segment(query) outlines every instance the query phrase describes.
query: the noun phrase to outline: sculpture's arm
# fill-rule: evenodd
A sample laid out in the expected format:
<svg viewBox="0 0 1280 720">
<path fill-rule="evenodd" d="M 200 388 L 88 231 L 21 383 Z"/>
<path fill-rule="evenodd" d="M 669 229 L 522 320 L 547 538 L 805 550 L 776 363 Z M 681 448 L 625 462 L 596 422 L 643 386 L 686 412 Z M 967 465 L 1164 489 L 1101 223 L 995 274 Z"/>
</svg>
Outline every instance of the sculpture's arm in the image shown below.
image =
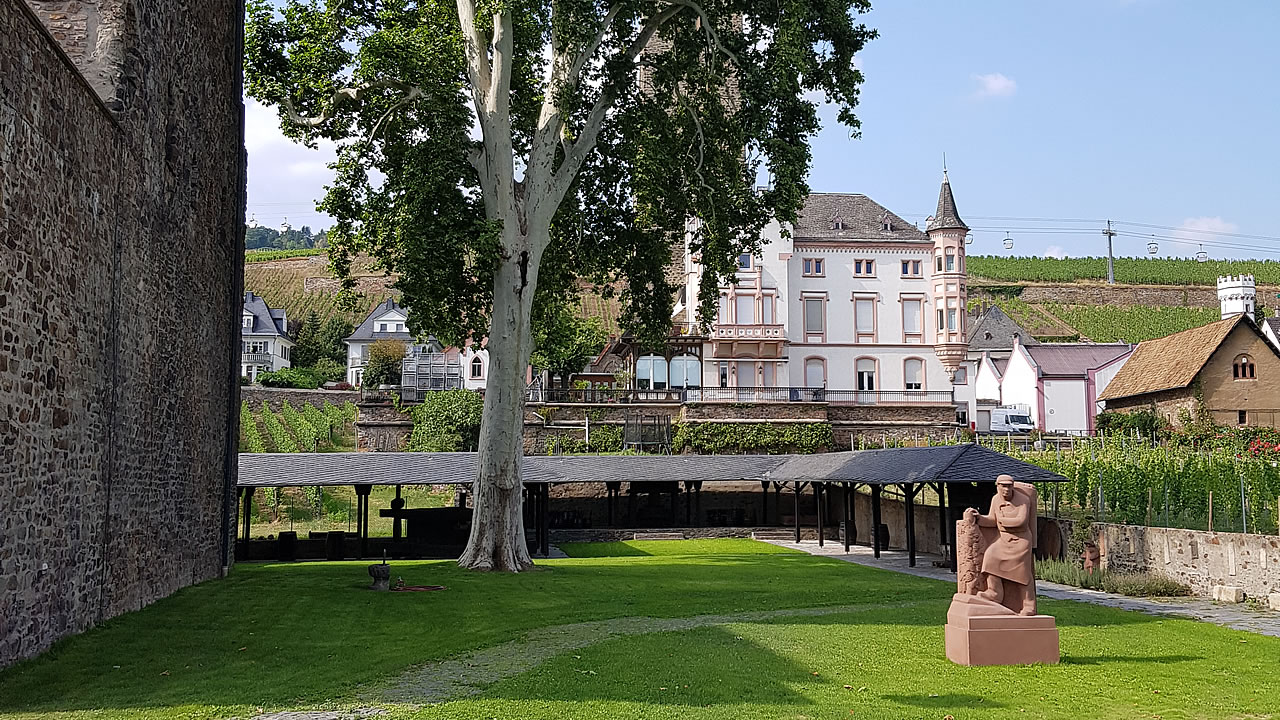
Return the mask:
<svg viewBox="0 0 1280 720">
<path fill-rule="evenodd" d="M 1004 526 L 1008 528 L 1021 528 L 1027 524 L 1029 517 L 1029 506 L 1025 504 L 1013 502 L 1010 511 L 1004 517 Z"/>
<path fill-rule="evenodd" d="M 980 514 L 975 511 L 975 519 L 978 525 L 982 527 L 996 527 L 997 523 L 994 514 L 988 515 L 984 515 Z"/>
</svg>

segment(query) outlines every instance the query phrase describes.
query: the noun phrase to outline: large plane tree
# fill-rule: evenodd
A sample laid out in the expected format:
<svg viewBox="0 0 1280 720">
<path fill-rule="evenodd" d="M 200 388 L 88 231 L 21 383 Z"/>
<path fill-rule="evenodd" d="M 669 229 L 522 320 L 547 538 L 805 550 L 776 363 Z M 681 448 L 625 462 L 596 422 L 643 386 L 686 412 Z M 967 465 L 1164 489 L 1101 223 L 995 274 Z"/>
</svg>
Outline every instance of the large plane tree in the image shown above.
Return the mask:
<svg viewBox="0 0 1280 720">
<path fill-rule="evenodd" d="M 329 234 L 331 263 L 349 290 L 352 258 L 368 253 L 396 276 L 414 328 L 455 344 L 486 337 L 490 355 L 470 541 L 459 563 L 468 568 L 515 571 L 530 567 L 522 516 L 521 455 L 526 376 L 537 318 L 557 316 L 584 282 L 619 289 L 624 325 L 643 342 L 658 343 L 669 332 L 675 288 L 664 269 L 686 241 L 703 271 L 700 296 L 691 300 L 704 324 L 712 319 L 719 287 L 735 276 L 737 255 L 758 249 L 760 231 L 770 219 L 793 220 L 805 196 L 819 102 L 833 103 L 840 121 L 856 133 L 855 106 L 862 77 L 853 58 L 875 34 L 856 18 L 870 8 L 867 0 L 523 0 L 249 0 L 245 52 L 247 93 L 279 110 L 283 132 L 304 144 L 326 139 L 337 142 L 336 177 L 318 206 L 336 220 Z"/>
</svg>

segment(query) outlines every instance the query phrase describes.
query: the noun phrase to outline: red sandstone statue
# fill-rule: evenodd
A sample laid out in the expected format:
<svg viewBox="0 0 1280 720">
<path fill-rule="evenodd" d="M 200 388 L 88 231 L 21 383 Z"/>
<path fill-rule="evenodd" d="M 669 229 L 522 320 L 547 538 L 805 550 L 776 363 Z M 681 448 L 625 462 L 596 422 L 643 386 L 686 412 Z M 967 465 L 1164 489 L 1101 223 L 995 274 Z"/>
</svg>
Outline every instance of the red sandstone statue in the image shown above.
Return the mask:
<svg viewBox="0 0 1280 720">
<path fill-rule="evenodd" d="M 1058 634 L 1054 618 L 1036 614 L 1036 597 L 1034 577 L 1034 551 L 1037 536 L 1036 493 L 1033 485 L 1015 482 L 1006 474 L 996 480 L 997 491 L 985 516 L 970 507 L 956 524 L 957 578 L 958 590 L 948 611 L 945 633 L 947 658 L 962 665 L 990 665 L 1039 663 L 1057 663 L 1059 659 Z"/>
<path fill-rule="evenodd" d="M 981 571 L 985 588 L 977 593 L 980 597 L 1003 605 L 1023 615 L 1035 615 L 1036 598 L 1034 578 L 1034 552 L 1036 533 L 1035 487 L 1024 483 L 1015 483 L 1009 475 L 1000 475 L 996 482 L 997 494 L 993 497 L 989 513 L 981 516 L 972 508 L 965 510 L 965 519 L 983 528 L 995 528 L 999 533 L 987 546 L 982 556 Z"/>
</svg>

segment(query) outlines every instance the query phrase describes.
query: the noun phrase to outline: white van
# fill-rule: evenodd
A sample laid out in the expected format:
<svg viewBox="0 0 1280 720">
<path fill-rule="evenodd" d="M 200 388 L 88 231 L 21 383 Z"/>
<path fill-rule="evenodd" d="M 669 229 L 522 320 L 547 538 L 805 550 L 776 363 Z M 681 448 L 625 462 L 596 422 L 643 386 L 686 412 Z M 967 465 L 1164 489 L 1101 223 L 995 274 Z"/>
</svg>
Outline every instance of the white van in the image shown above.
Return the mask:
<svg viewBox="0 0 1280 720">
<path fill-rule="evenodd" d="M 995 433 L 1007 433 L 1022 434 L 1032 432 L 1035 428 L 1031 420 L 1028 410 L 1016 407 L 1001 407 L 991 409 L 990 432 Z"/>
</svg>

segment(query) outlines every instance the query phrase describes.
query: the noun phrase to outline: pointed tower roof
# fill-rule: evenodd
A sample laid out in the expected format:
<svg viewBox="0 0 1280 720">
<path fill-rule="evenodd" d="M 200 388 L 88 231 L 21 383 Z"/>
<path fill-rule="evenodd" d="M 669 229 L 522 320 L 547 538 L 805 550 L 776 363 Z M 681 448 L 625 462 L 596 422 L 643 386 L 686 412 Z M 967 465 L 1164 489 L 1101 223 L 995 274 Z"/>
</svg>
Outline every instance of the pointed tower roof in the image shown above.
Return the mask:
<svg viewBox="0 0 1280 720">
<path fill-rule="evenodd" d="M 926 227 L 926 232 L 944 229 L 957 229 L 969 230 L 967 226 L 958 214 L 946 170 L 945 169 L 936 212 L 929 220 Z"/>
</svg>

